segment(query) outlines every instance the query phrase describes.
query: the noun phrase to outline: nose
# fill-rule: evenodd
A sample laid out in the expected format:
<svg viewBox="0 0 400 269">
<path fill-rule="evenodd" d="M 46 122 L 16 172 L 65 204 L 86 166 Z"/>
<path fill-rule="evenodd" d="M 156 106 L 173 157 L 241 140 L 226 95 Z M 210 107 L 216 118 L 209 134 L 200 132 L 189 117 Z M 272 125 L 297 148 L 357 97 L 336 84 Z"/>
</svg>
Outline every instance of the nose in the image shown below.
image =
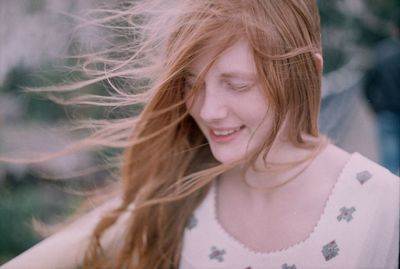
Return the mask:
<svg viewBox="0 0 400 269">
<path fill-rule="evenodd" d="M 206 88 L 200 95 L 200 111 L 199 115 L 201 119 L 207 122 L 213 122 L 224 119 L 228 116 L 228 107 L 225 99 L 223 95 L 219 93 L 218 89 L 214 89 Z"/>
</svg>

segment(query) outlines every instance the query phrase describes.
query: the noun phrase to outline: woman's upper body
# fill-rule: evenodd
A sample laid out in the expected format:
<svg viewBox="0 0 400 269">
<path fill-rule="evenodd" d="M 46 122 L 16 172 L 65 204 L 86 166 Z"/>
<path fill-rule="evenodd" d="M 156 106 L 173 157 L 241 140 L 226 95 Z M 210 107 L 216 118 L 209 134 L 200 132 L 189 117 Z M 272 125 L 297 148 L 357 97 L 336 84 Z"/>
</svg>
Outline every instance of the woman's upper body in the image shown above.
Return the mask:
<svg viewBox="0 0 400 269">
<path fill-rule="evenodd" d="M 307 181 L 319 180 L 326 183 L 326 191 L 319 191 L 311 186 L 303 192 L 295 192 L 275 199 L 271 197 L 263 203 L 269 205 L 257 212 L 246 204 L 251 200 L 240 199 L 241 194 L 235 193 L 236 200 L 229 198 L 232 187 L 225 187 L 223 176 L 215 182 L 205 200 L 196 210 L 186 228 L 180 266 L 181 269 L 211 268 L 250 268 L 254 269 L 271 268 L 346 268 L 396 269 L 398 264 L 399 242 L 399 192 L 400 186 L 399 178 L 392 174 L 386 169 L 357 153 L 353 153 L 349 156 L 332 145 L 327 148 L 309 167 L 320 175 L 310 178 L 308 171 L 303 172 L 305 177 L 297 183 L 307 185 Z M 325 173 L 332 168 L 336 171 L 334 181 L 328 177 L 333 173 Z M 266 195 L 257 191 L 254 195 Z M 322 171 L 311 167 L 319 166 Z"/>
<path fill-rule="evenodd" d="M 262 192 L 243 186 L 236 188 L 237 184 L 244 184 L 239 180 L 227 180 L 231 174 L 227 173 L 215 179 L 205 199 L 195 211 L 186 226 L 180 263 L 181 269 L 210 268 L 352 268 L 397 268 L 399 213 L 399 179 L 388 171 L 357 153 L 349 154 L 330 144 L 297 179 L 291 182 L 272 196 L 270 192 Z M 46 239 L 31 249 L 1 267 L 5 269 L 48 269 L 77 268 L 81 263 L 92 232 L 103 213 L 116 207 L 120 201 L 112 199 L 60 232 Z M 111 251 L 113 242 L 120 238 L 127 224 L 121 221 L 113 227 L 102 241 L 105 251 Z M 298 185 L 308 186 L 299 192 L 290 190 Z M 315 184 L 314 180 L 323 181 L 323 185 Z M 318 185 L 322 190 L 315 189 Z"/>
<path fill-rule="evenodd" d="M 210 250 L 208 245 L 203 249 L 190 236 L 192 232 L 186 229 L 194 212 L 210 212 L 210 194 L 216 193 L 216 218 L 223 229 L 220 234 L 213 234 L 212 217 L 208 218 L 209 229 L 200 230 L 199 237 L 205 242 L 210 232 L 217 241 L 225 236 L 223 230 L 251 249 L 266 253 L 281 249 L 296 250 L 290 247 L 310 238 L 314 239 L 319 227 L 325 227 L 326 213 L 336 199 L 341 207 L 354 207 L 366 222 L 359 227 L 360 237 L 370 228 L 372 252 L 382 246 L 377 243 L 378 226 L 371 222 L 383 220 L 380 230 L 398 232 L 398 212 L 388 213 L 388 208 L 397 208 L 398 181 L 368 163 L 367 167 L 385 178 L 382 182 L 373 180 L 365 181 L 365 174 L 355 185 L 365 192 L 360 200 L 347 204 L 348 191 L 337 191 L 343 182 L 351 181 L 350 163 L 348 154 L 327 143 L 325 137 L 319 133 L 318 121 L 321 93 L 322 66 L 318 9 L 314 0 L 263 1 L 257 0 L 181 0 L 174 6 L 163 0 L 132 1 L 133 7 L 111 15 L 112 23 L 119 15 L 125 20 L 123 25 L 128 25 L 139 31 L 132 43 L 132 47 L 119 46 L 124 50 L 110 55 L 123 55 L 132 48 L 125 61 L 112 60 L 98 63 L 108 69 L 105 75 L 92 81 L 106 80 L 112 82 L 112 78 L 133 78 L 133 85 L 140 87 L 143 79 L 148 77 L 150 85 L 129 90 L 130 83 L 120 83 L 129 89 L 117 89 L 118 98 L 101 98 L 92 100 L 90 95 L 79 98 L 84 104 L 97 101 L 116 102 L 123 106 L 138 104 L 138 100 L 145 99 L 145 105 L 138 118 L 117 120 L 115 125 L 109 126 L 109 121 L 100 122 L 104 128 L 88 140 L 89 144 L 114 145 L 124 148 L 121 169 L 122 197 L 116 209 L 106 214 L 101 212 L 88 217 L 48 239 L 3 268 L 21 268 L 33 260 L 41 268 L 72 268 L 83 261 L 83 267 L 93 269 L 102 268 L 167 269 L 193 266 Z M 327 261 L 344 247 L 338 237 L 334 237 L 322 252 Z M 223 269 L 224 252 L 219 245 L 213 245 L 209 258 Z M 298 252 L 287 264 L 307 264 L 311 256 L 303 250 Z M 361 253 L 364 247 L 353 233 L 355 240 L 349 240 L 357 254 Z M 378 258 L 384 261 L 394 248 L 383 248 Z M 359 201 L 364 201 L 375 209 L 366 214 Z M 252 254 L 243 246 L 236 256 Z M 354 223 L 339 222 L 341 226 L 359 223 L 354 214 Z M 378 199 L 386 190 L 388 199 Z M 152 21 L 156 22 L 147 27 L 143 25 Z M 37 266 L 31 263 L 29 269 Z M 313 244 L 317 249 L 321 244 Z"/>
</svg>

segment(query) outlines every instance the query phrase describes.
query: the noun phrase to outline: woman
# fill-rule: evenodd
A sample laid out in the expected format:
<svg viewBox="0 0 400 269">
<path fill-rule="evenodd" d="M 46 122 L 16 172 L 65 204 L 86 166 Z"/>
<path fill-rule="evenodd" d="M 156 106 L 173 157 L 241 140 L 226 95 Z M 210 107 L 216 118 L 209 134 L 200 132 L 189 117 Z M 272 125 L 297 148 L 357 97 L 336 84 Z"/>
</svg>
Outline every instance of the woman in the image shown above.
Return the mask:
<svg viewBox="0 0 400 269">
<path fill-rule="evenodd" d="M 86 268 L 351 268 L 396 268 L 398 224 L 399 180 L 387 171 L 356 153 L 350 154 L 332 145 L 319 132 L 317 125 L 320 100 L 322 64 L 318 10 L 313 0 L 264 1 L 260 0 L 187 1 L 146 1 L 136 4 L 112 16 L 126 19 L 136 38 L 127 48 L 119 48 L 121 53 L 129 52 L 129 59 L 121 61 L 106 61 L 105 65 L 111 65 L 110 72 L 92 81 L 117 77 L 127 77 L 135 81 L 146 78 L 150 81 L 149 91 L 126 94 L 117 89 L 121 95 L 112 99 L 131 104 L 146 99 L 144 109 L 136 119 L 119 121 L 108 135 L 92 137 L 94 145 L 107 139 L 125 147 L 122 169 L 121 200 L 112 200 L 63 231 L 49 238 L 8 264 L 4 268 L 53 268 L 72 268 L 81 264 Z"/>
</svg>

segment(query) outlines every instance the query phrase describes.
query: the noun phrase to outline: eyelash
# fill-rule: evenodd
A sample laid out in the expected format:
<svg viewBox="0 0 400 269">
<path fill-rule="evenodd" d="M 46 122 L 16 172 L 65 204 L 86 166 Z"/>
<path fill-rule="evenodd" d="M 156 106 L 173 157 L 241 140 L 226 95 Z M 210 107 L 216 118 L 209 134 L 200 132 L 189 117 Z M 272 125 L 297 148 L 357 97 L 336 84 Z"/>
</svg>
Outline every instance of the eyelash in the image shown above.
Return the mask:
<svg viewBox="0 0 400 269">
<path fill-rule="evenodd" d="M 231 90 L 239 92 L 245 91 L 251 88 L 250 86 L 246 84 L 242 85 L 237 85 L 232 83 L 228 81 L 225 81 L 224 84 Z M 184 87 L 186 91 L 191 89 L 193 88 L 193 84 L 186 81 Z"/>
<path fill-rule="evenodd" d="M 228 82 L 225 82 L 225 83 L 229 89 L 239 92 L 247 90 L 250 88 L 249 85 L 236 85 L 232 83 Z"/>
</svg>

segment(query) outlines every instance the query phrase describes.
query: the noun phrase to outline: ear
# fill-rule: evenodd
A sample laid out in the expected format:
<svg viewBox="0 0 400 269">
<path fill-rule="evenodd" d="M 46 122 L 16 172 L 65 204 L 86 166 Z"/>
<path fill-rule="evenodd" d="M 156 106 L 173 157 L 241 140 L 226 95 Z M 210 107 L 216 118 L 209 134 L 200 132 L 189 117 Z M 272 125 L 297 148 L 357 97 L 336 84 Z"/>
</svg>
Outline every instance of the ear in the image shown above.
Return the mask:
<svg viewBox="0 0 400 269">
<path fill-rule="evenodd" d="M 323 58 L 321 54 L 322 53 L 315 53 L 314 56 L 315 62 L 318 70 L 322 75 L 323 67 Z"/>
</svg>

